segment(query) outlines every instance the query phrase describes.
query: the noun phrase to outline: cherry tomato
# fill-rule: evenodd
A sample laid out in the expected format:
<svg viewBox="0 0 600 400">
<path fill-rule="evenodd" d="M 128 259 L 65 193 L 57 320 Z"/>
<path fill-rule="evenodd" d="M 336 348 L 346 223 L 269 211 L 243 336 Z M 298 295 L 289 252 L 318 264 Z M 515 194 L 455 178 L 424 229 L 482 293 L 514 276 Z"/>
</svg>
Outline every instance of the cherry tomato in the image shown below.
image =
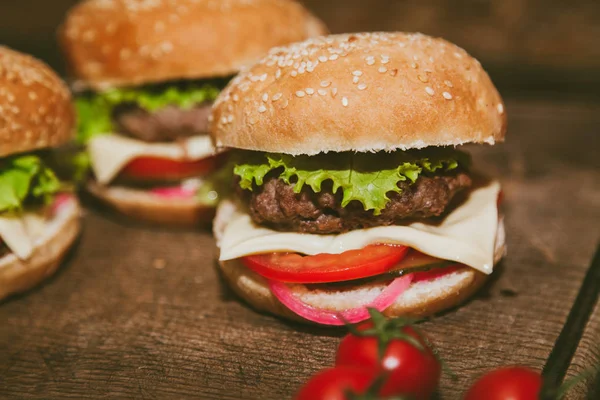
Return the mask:
<svg viewBox="0 0 600 400">
<path fill-rule="evenodd" d="M 437 388 L 441 375 L 441 365 L 431 350 L 420 336 L 409 326 L 404 326 L 401 331 L 417 339 L 424 349 L 419 349 L 409 342 L 401 339 L 391 339 L 381 360 L 379 356 L 377 337 L 372 336 L 362 337 L 349 334 L 342 339 L 336 357 L 336 366 L 359 366 L 375 371 L 383 371 L 389 374 L 379 393 L 384 396 L 399 395 L 408 395 L 418 400 L 430 398 Z M 373 326 L 368 323 L 358 327 L 359 331 Z"/>
<path fill-rule="evenodd" d="M 374 380 L 376 376 L 375 372 L 361 368 L 349 366 L 344 366 L 327 369 L 313 376 L 300 390 L 293 399 L 298 400 L 346 400 L 348 391 L 357 394 L 361 394 L 367 391 Z"/>
<path fill-rule="evenodd" d="M 255 255 L 242 258 L 242 262 L 250 269 L 269 279 L 285 282 L 302 283 L 320 283 L 344 281 L 362 278 L 381 274 L 386 272 L 399 263 L 406 255 L 408 248 L 404 246 L 386 245 L 370 245 L 362 249 L 346 251 L 340 254 L 321 254 L 310 256 L 305 256 L 295 253 L 278 253 Z"/>
<path fill-rule="evenodd" d="M 129 178 L 147 180 L 180 180 L 193 177 L 203 176 L 214 170 L 222 164 L 223 159 L 220 155 L 199 160 L 191 161 L 181 161 L 152 157 L 140 157 L 133 160 L 126 165 L 121 172 L 122 175 Z"/>
<path fill-rule="evenodd" d="M 465 397 L 465 400 L 537 400 L 542 386 L 542 379 L 541 374 L 529 368 L 514 366 L 495 370 L 486 374 L 477 380 L 475 384 L 470 388 Z"/>
</svg>

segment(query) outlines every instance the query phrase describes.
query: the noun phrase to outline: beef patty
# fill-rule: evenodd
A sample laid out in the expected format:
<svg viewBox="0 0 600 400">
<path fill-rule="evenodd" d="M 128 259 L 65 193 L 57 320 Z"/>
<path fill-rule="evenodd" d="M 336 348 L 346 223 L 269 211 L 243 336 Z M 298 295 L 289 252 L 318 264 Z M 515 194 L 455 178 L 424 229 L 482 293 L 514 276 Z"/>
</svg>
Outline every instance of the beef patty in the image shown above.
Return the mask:
<svg viewBox="0 0 600 400">
<path fill-rule="evenodd" d="M 409 219 L 420 219 L 441 215 L 455 195 L 462 190 L 471 186 L 472 180 L 463 170 L 439 176 L 420 176 L 414 184 L 403 182 L 398 183 L 401 193 L 388 193 L 390 200 L 380 215 L 375 216 L 372 211 L 365 211 L 362 204 L 357 201 L 353 201 L 345 207 L 341 206 L 343 192 L 332 193 L 330 182 L 324 183 L 321 192 L 315 193 L 306 184 L 300 194 L 293 193 L 293 184 L 287 184 L 274 174 L 266 178 L 262 186 L 255 187 L 253 191 L 244 190 L 236 184 L 237 193 L 247 204 L 253 221 L 277 230 L 321 234 L 339 233 L 362 228 L 397 224 Z"/>
<path fill-rule="evenodd" d="M 148 111 L 137 106 L 127 105 L 116 108 L 113 117 L 120 132 L 131 137 L 147 142 L 170 142 L 179 138 L 183 138 L 207 134 L 209 129 L 209 125 L 208 118 L 210 114 L 212 103 L 206 102 L 188 109 L 184 109 L 174 106 L 168 106 L 153 112 Z"/>
</svg>

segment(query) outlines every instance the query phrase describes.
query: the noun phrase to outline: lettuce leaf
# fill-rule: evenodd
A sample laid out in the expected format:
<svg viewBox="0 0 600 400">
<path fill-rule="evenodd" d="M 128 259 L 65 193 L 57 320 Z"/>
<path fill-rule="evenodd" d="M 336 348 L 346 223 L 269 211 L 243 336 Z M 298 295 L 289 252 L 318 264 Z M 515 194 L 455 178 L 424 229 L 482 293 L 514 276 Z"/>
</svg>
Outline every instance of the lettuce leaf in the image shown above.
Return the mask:
<svg viewBox="0 0 600 400">
<path fill-rule="evenodd" d="M 221 89 L 214 84 L 204 84 L 200 86 L 190 86 L 183 88 L 172 86 L 159 90 L 154 87 L 126 88 L 117 88 L 91 95 L 83 96 L 76 99 L 76 105 L 79 117 L 78 126 L 77 142 L 84 145 L 95 135 L 112 133 L 114 129 L 112 118 L 114 108 L 121 104 L 135 104 L 150 112 L 172 105 L 185 109 L 189 109 L 198 104 L 216 99 Z"/>
<path fill-rule="evenodd" d="M 279 171 L 279 177 L 289 184 L 294 184 L 294 193 L 300 193 L 306 184 L 316 193 L 320 192 L 324 181 L 331 181 L 333 193 L 343 190 L 342 206 L 346 206 L 352 201 L 360 201 L 366 210 L 373 210 L 374 215 L 379 215 L 389 201 L 388 194 L 392 192 L 400 193 L 399 182 L 406 181 L 415 182 L 421 174 L 434 173 L 438 171 L 447 171 L 455 169 L 460 165 L 467 167 L 470 162 L 468 154 L 449 148 L 437 148 L 407 152 L 399 151 L 391 153 L 349 153 L 323 154 L 315 156 L 293 156 L 282 154 L 254 154 L 237 163 L 234 168 L 234 174 L 240 177 L 239 186 L 244 189 L 252 190 L 255 185 L 263 185 L 266 174 L 275 170 Z"/>
<path fill-rule="evenodd" d="M 4 159 L 0 164 L 0 213 L 20 211 L 26 201 L 32 200 L 37 202 L 50 203 L 54 194 L 60 190 L 61 185 L 53 171 L 44 164 L 40 157 L 33 155 L 25 155 Z"/>
</svg>

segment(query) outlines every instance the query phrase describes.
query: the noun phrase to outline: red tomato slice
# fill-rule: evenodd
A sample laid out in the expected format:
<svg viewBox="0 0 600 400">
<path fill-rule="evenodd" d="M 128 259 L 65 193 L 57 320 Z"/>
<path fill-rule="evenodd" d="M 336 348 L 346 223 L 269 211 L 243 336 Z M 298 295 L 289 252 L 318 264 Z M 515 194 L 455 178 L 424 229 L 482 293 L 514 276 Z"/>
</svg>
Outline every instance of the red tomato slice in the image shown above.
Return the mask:
<svg viewBox="0 0 600 400">
<path fill-rule="evenodd" d="M 465 268 L 465 266 L 461 264 L 452 265 L 447 267 L 438 268 L 434 268 L 428 271 L 418 271 L 413 273 L 413 283 L 424 281 L 430 281 L 444 276 Z"/>
<path fill-rule="evenodd" d="M 386 272 L 392 268 L 404 258 L 408 250 L 407 246 L 388 245 L 380 244 L 378 245 L 370 245 L 362 249 L 349 251 L 339 254 L 320 254 L 312 256 L 305 256 L 295 253 L 277 253 L 248 256 L 242 258 L 242 262 L 250 269 L 266 278 L 278 281 L 292 283 L 320 283 L 337 282 L 358 279 L 381 274 Z"/>
<path fill-rule="evenodd" d="M 194 161 L 179 161 L 161 158 L 151 157 L 140 157 L 133 160 L 126 165 L 120 173 L 130 178 L 134 178 L 148 180 L 156 179 L 157 180 L 181 180 L 186 178 L 203 176 L 214 170 L 218 167 L 223 164 L 224 158 L 223 154 Z"/>
</svg>

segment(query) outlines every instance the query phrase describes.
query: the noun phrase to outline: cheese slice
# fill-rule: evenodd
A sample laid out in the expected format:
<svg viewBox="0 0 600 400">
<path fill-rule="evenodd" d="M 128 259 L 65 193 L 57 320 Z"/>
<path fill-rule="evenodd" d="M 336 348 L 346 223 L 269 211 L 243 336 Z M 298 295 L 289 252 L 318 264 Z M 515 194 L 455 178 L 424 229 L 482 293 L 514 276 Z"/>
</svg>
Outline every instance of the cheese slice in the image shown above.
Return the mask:
<svg viewBox="0 0 600 400">
<path fill-rule="evenodd" d="M 471 191 L 467 199 L 437 224 L 418 222 L 403 225 L 369 228 L 333 235 L 322 235 L 279 232 L 254 224 L 248 214 L 236 203 L 228 200 L 221 203 L 215 221 L 215 228 L 221 261 L 231 260 L 254 254 L 273 252 L 295 252 L 311 255 L 322 253 L 338 254 L 350 250 L 362 248 L 370 244 L 387 243 L 405 245 L 437 258 L 455 261 L 467 265 L 489 275 L 493 271 L 495 244 L 498 227 L 498 217 L 497 200 L 501 185 L 495 180 Z"/>
<path fill-rule="evenodd" d="M 0 215 L 0 238 L 18 258 L 24 260 L 30 257 L 34 249 L 35 243 L 38 238 L 42 236 L 49 222 L 42 213 L 27 212 L 18 216 L 4 216 Z"/>
<path fill-rule="evenodd" d="M 173 160 L 188 161 L 193 161 L 202 159 L 213 155 L 215 151 L 209 136 L 197 136 L 178 143 L 149 143 L 113 134 L 94 136 L 87 145 L 96 178 L 100 184 L 107 184 L 114 179 L 125 166 L 135 158 L 144 157 L 155 157 Z"/>
</svg>

